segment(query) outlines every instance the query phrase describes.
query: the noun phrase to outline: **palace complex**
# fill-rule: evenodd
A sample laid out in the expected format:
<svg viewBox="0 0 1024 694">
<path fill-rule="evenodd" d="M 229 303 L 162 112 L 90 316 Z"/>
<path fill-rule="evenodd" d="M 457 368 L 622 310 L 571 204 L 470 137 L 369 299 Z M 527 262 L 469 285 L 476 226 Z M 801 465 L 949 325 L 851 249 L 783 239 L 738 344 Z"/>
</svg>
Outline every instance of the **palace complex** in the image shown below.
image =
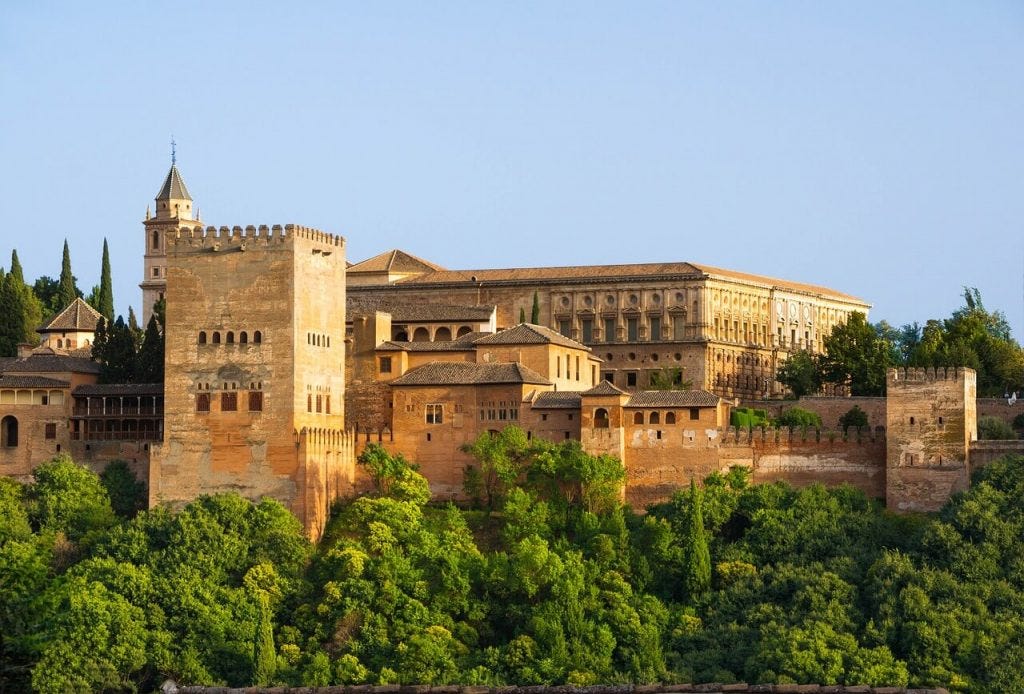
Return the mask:
<svg viewBox="0 0 1024 694">
<path fill-rule="evenodd" d="M 99 470 L 111 460 L 124 459 L 148 486 L 150 504 L 182 505 L 202 494 L 236 491 L 250 498 L 275 497 L 291 509 L 314 538 L 322 533 L 333 499 L 363 493 L 370 483 L 354 461 L 366 445 L 375 443 L 418 464 L 437 499 L 463 499 L 464 469 L 475 462 L 462 448 L 482 435 L 516 424 L 531 438 L 578 441 L 586 452 L 618 456 L 626 468 L 625 498 L 636 506 L 662 500 L 690 480 L 737 465 L 751 468 L 754 481 L 852 483 L 898 510 L 933 510 L 969 483 L 970 470 L 1017 446 L 1015 442 L 977 442 L 977 414 L 996 405 L 978 400 L 972 369 L 891 369 L 887 398 L 810 398 L 799 404 L 823 413 L 824 432 L 730 429 L 730 410 L 741 402 L 778 410 L 788 406 L 775 372 L 794 350 L 822 351 L 824 335 L 869 304 L 827 288 L 683 262 L 494 270 L 450 270 L 396 249 L 349 266 L 343 237 L 297 225 L 204 227 L 177 166 L 173 164 L 145 220 L 142 292 L 144 320 L 165 300 L 165 379 L 163 384 L 100 384 L 90 349 L 99 315 L 79 299 L 41 328 L 39 345 L 26 345 L 17 358 L 0 359 L 0 473 L 27 480 L 35 466 L 61 452 Z M 857 403 L 870 415 L 867 432 L 835 432 L 838 416 Z"/>
</svg>

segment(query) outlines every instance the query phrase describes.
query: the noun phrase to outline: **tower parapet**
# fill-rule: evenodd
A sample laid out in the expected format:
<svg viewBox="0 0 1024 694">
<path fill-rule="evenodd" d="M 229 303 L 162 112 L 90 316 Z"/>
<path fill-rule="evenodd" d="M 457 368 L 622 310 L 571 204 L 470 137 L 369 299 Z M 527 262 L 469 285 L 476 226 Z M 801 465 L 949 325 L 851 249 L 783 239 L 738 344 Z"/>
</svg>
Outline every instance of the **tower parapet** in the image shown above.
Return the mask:
<svg viewBox="0 0 1024 694">
<path fill-rule="evenodd" d="M 283 241 L 290 238 L 299 238 L 330 246 L 344 246 L 345 240 L 343 236 L 296 224 L 281 224 L 265 225 L 256 225 L 239 226 L 180 226 L 168 235 L 167 243 L 181 249 L 188 247 L 204 247 L 219 251 L 214 245 L 242 245 L 251 241 L 270 243 L 276 241 Z"/>
</svg>

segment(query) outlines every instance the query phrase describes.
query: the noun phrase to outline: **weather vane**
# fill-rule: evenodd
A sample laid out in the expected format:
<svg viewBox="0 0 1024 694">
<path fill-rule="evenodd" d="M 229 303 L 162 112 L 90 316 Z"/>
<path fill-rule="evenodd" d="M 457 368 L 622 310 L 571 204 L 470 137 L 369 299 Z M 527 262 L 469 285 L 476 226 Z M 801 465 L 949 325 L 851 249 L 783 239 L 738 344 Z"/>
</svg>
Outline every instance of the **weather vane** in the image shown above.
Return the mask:
<svg viewBox="0 0 1024 694">
<path fill-rule="evenodd" d="M 172 166 L 176 165 L 176 145 L 173 134 L 171 139 L 172 155 Z"/>
</svg>

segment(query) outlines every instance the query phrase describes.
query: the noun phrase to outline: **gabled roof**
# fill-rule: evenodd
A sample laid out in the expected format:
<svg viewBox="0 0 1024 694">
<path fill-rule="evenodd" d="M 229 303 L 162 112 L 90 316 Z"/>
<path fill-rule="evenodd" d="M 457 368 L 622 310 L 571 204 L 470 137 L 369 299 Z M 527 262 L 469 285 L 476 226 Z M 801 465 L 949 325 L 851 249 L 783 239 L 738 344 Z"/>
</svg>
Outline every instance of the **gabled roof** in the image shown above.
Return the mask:
<svg viewBox="0 0 1024 694">
<path fill-rule="evenodd" d="M 584 392 L 583 395 L 588 396 L 603 396 L 614 395 L 618 396 L 630 394 L 619 388 L 612 383 L 606 380 L 603 380 L 592 388 Z"/>
<path fill-rule="evenodd" d="M 164 183 L 156 197 L 156 200 L 168 200 L 172 199 L 185 200 L 192 200 L 176 165 L 172 164 Z"/>
<path fill-rule="evenodd" d="M 468 306 L 456 305 L 400 302 L 374 297 L 367 297 L 348 295 L 346 301 L 346 314 L 350 320 L 355 315 L 381 311 L 391 314 L 393 323 L 444 322 L 484 322 L 489 320 L 496 310 L 496 306 Z"/>
<path fill-rule="evenodd" d="M 564 336 L 560 333 L 543 326 L 526 323 L 521 324 L 475 340 L 474 345 L 511 345 L 534 344 L 554 344 L 586 351 L 592 351 L 589 347 Z"/>
<path fill-rule="evenodd" d="M 547 391 L 537 395 L 532 404 L 532 409 L 580 409 L 581 403 L 581 393 L 574 391 Z"/>
<path fill-rule="evenodd" d="M 625 405 L 626 408 L 651 407 L 661 407 L 665 408 L 678 407 L 713 407 L 718 405 L 721 399 L 719 396 L 704 390 L 691 390 L 687 391 L 645 391 L 633 393 Z"/>
<path fill-rule="evenodd" d="M 498 363 L 494 364 L 457 362 L 432 362 L 409 371 L 402 376 L 389 382 L 393 386 L 422 385 L 475 385 L 498 384 L 527 384 L 552 385 L 549 381 L 534 371 L 518 363 Z"/>
<path fill-rule="evenodd" d="M 80 297 L 72 302 L 44 325 L 36 330 L 41 333 L 70 331 L 79 332 L 95 332 L 98 321 L 103 316 Z"/>
<path fill-rule="evenodd" d="M 393 249 L 377 255 L 350 266 L 346 271 L 351 273 L 372 272 L 394 272 L 398 273 L 444 271 L 444 268 L 426 260 L 397 249 Z"/>
<path fill-rule="evenodd" d="M 39 352 L 4 365 L 3 374 L 24 373 L 42 373 L 55 372 L 86 373 L 95 374 L 100 372 L 99 364 L 91 359 L 55 353 Z"/>
<path fill-rule="evenodd" d="M 38 376 L 29 376 L 9 375 L 5 374 L 0 377 L 0 388 L 52 388 L 61 389 L 69 387 L 69 382 L 61 380 Z"/>
<path fill-rule="evenodd" d="M 401 341 L 386 341 L 376 348 L 379 351 L 437 352 L 455 352 L 462 351 L 471 352 L 476 350 L 472 342 L 461 339 L 453 341 L 417 342 Z M 470 333 L 474 336 L 479 336 L 485 333 Z"/>
<path fill-rule="evenodd" d="M 152 384 L 140 383 L 133 383 L 129 384 L 96 384 L 80 385 L 73 391 L 72 396 L 100 396 L 123 395 L 129 396 L 150 395 L 163 395 L 164 387 L 161 383 Z"/>
</svg>

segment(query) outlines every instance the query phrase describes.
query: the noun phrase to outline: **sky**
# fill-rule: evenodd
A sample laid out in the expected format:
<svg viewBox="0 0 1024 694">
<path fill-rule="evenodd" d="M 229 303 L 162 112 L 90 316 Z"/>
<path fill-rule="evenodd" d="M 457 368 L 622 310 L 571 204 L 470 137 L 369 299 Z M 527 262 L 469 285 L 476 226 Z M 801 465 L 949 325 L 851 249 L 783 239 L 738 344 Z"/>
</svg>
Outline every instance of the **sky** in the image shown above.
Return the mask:
<svg viewBox="0 0 1024 694">
<path fill-rule="evenodd" d="M 0 198 L 5 214 L 0 240 L 0 265 L 16 247 L 27 278 L 59 275 L 62 242 L 69 240 L 74 271 L 85 293 L 98 281 L 103 237 L 110 243 L 117 311 L 141 304 L 143 219 L 169 170 L 173 135 L 179 168 L 205 222 L 219 226 L 297 223 L 344 235 L 351 262 L 397 247 L 451 269 L 688 261 L 835 288 L 871 302 L 870 319 L 899 325 L 945 317 L 962 304 L 962 286 L 978 287 L 987 308 L 1005 312 L 1019 341 L 1024 337 L 1024 4 L 1020 0 L 941 2 L 340 2 L 66 2 L 3 0 L 0 10 Z"/>
</svg>

